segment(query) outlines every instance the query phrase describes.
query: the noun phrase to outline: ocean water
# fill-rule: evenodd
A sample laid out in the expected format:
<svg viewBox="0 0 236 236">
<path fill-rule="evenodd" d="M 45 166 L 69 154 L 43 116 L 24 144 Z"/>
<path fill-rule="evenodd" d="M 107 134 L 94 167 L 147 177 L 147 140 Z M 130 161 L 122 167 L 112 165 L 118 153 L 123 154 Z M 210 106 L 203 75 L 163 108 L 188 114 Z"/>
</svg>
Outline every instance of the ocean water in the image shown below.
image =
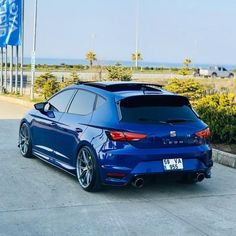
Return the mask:
<svg viewBox="0 0 236 236">
<path fill-rule="evenodd" d="M 38 64 L 45 65 L 43 64 L 52 65 L 59 65 L 63 63 L 69 65 L 79 65 L 77 64 L 84 65 L 88 65 L 87 61 L 83 59 L 69 59 L 49 58 L 36 58 L 36 64 Z M 172 68 L 179 68 L 183 66 L 183 64 L 181 63 L 161 62 L 155 62 L 141 61 L 140 63 L 139 61 L 139 66 L 144 67 L 153 67 Z M 93 64 L 98 65 L 103 65 L 101 66 L 110 65 L 114 65 L 118 63 L 124 66 L 130 66 L 128 67 L 134 66 L 134 62 L 133 61 L 111 60 L 105 60 L 101 61 L 98 61 Z M 191 67 L 207 68 L 210 66 L 218 65 L 223 66 L 230 70 L 232 70 L 236 69 L 236 65 L 216 64 L 200 64 L 196 63 L 198 64 L 191 64 Z M 25 58 L 24 60 L 24 64 L 31 64 L 31 59 L 29 58 Z"/>
</svg>

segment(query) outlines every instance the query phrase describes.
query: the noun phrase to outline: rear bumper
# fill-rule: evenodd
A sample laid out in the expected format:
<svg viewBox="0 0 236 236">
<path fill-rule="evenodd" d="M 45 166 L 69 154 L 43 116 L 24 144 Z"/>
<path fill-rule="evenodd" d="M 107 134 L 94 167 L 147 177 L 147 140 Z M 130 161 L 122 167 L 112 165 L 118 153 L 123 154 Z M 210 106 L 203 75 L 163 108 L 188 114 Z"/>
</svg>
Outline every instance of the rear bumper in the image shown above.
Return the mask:
<svg viewBox="0 0 236 236">
<path fill-rule="evenodd" d="M 177 174 L 181 175 L 188 172 L 197 173 L 204 173 L 205 177 L 209 177 L 211 168 L 213 166 L 212 155 L 212 149 L 207 145 L 191 148 L 177 148 L 163 152 L 160 150 L 132 150 L 132 152 L 124 152 L 124 150 L 117 150 L 109 151 L 103 154 L 101 164 L 101 176 L 103 184 L 116 185 L 125 185 L 130 183 L 135 176 L 140 176 L 164 174 Z M 162 160 L 167 158 L 183 158 L 183 170 L 173 171 L 165 171 Z M 112 173 L 124 174 L 124 177 L 108 177 Z"/>
</svg>

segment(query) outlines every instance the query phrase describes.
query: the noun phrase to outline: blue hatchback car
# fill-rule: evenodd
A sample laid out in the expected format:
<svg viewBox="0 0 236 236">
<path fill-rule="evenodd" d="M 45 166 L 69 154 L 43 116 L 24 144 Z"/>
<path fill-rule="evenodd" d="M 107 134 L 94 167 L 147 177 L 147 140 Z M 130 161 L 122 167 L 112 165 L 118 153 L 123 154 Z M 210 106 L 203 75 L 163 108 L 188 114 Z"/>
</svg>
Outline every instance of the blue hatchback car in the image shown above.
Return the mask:
<svg viewBox="0 0 236 236">
<path fill-rule="evenodd" d="M 98 191 L 102 185 L 114 185 L 123 186 L 131 183 L 137 187 L 143 187 L 146 178 L 160 174 L 177 175 L 184 181 L 192 183 L 211 177 L 212 157 L 212 151 L 208 141 L 210 134 L 209 128 L 192 108 L 187 98 L 166 91 L 157 85 L 144 83 L 124 82 L 87 82 L 65 88 L 50 98 L 46 102 L 35 104 L 35 108 L 28 112 L 21 121 L 19 132 L 19 146 L 22 156 L 29 158 L 35 156 L 76 176 L 81 187 L 87 191 Z"/>
</svg>

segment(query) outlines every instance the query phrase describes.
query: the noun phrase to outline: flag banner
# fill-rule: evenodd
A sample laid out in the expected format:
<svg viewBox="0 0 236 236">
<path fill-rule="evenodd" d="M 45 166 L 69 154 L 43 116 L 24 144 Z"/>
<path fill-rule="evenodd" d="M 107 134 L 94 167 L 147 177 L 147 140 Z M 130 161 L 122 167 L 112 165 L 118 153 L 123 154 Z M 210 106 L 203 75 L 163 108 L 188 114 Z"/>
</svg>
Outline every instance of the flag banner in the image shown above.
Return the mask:
<svg viewBox="0 0 236 236">
<path fill-rule="evenodd" d="M 5 47 L 3 46 L 9 45 L 16 46 L 21 44 L 21 30 L 22 24 L 21 26 L 22 21 L 21 12 L 21 8 L 22 0 L 0 0 L 0 47 Z"/>
<path fill-rule="evenodd" d="M 3 47 L 6 45 L 6 41 L 8 28 L 8 21 L 7 17 L 8 11 L 8 4 L 7 0 L 0 0 L 0 46 Z"/>
</svg>

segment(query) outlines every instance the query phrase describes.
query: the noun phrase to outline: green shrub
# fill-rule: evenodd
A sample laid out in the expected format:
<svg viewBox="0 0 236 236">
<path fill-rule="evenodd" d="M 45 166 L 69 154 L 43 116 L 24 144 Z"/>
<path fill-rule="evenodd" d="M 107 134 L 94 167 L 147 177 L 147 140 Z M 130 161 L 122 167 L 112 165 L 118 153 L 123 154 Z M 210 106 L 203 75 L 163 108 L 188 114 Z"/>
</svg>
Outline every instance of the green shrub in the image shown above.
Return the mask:
<svg viewBox="0 0 236 236">
<path fill-rule="evenodd" d="M 191 73 L 191 72 L 188 67 L 182 67 L 182 68 L 178 70 L 178 74 L 180 75 L 187 76 L 185 75 L 190 75 Z"/>
<path fill-rule="evenodd" d="M 46 99 L 58 91 L 59 91 L 60 87 L 58 82 L 57 81 L 56 77 L 52 74 L 47 72 L 48 73 L 46 73 L 42 75 L 37 78 L 34 84 L 34 89 L 37 94 L 45 99 Z"/>
<path fill-rule="evenodd" d="M 45 99 L 49 98 L 50 97 L 54 94 L 60 90 L 60 88 L 59 84 L 55 78 L 53 78 L 48 80 L 47 80 L 44 85 L 43 88 L 43 95 Z"/>
<path fill-rule="evenodd" d="M 118 66 L 109 66 L 111 67 L 107 67 L 106 69 L 108 73 L 108 80 L 115 81 L 119 80 L 122 81 L 131 81 L 132 79 L 132 71 L 131 73 L 130 69 L 124 67 Z"/>
<path fill-rule="evenodd" d="M 205 89 L 203 85 L 193 79 L 171 79 L 165 87 L 166 90 L 185 96 L 189 98 L 191 102 L 195 103 L 199 98 L 203 97 L 205 93 Z"/>
<path fill-rule="evenodd" d="M 235 98 L 233 94 L 215 94 L 213 95 L 209 95 L 200 99 L 196 105 L 196 109 L 200 116 L 209 126 L 212 132 L 212 142 L 219 143 L 236 144 L 236 105 L 234 102 Z"/>
<path fill-rule="evenodd" d="M 62 89 L 70 85 L 72 85 L 78 83 L 80 81 L 79 74 L 78 76 L 77 72 L 73 71 L 70 75 L 70 76 L 69 78 L 65 78 L 65 80 L 61 83 L 60 84 L 60 89 Z"/>
</svg>

